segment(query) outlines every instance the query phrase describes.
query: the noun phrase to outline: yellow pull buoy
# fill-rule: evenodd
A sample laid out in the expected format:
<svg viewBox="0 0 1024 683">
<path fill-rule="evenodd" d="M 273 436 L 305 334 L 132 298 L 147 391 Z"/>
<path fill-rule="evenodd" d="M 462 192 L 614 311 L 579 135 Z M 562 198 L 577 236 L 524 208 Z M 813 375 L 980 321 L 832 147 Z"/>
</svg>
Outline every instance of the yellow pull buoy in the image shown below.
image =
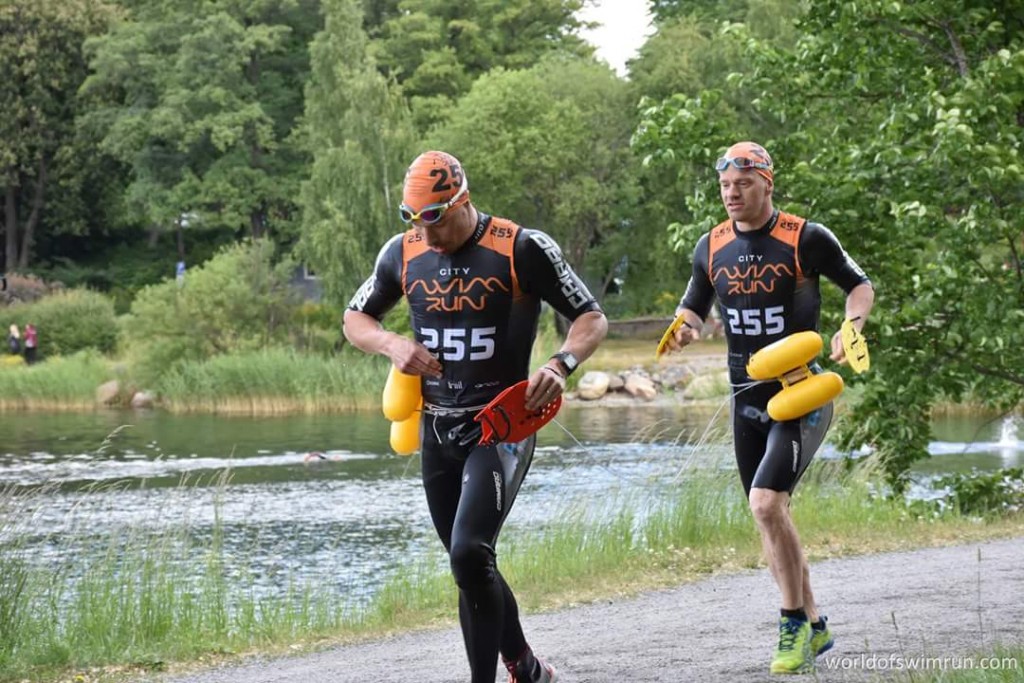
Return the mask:
<svg viewBox="0 0 1024 683">
<path fill-rule="evenodd" d="M 842 392 L 844 385 L 842 378 L 835 372 L 813 373 L 807 365 L 820 353 L 823 346 L 822 338 L 815 331 L 803 331 L 788 336 L 761 349 L 751 356 L 746 367 L 748 376 L 755 380 L 778 380 L 784 388 L 770 400 L 767 407 L 768 414 L 775 422 L 793 420 L 808 414 L 830 402 Z"/>
<path fill-rule="evenodd" d="M 409 456 L 421 447 L 421 404 L 409 417 L 401 421 L 392 421 L 390 429 L 390 445 L 396 454 L 403 456 Z"/>
<path fill-rule="evenodd" d="M 411 416 L 420 404 L 422 396 L 421 389 L 421 377 L 414 375 L 405 374 L 392 365 L 385 384 L 382 395 L 382 410 L 384 415 L 393 422 L 402 422 Z"/>
<path fill-rule="evenodd" d="M 840 394 L 845 386 L 840 375 L 834 372 L 824 372 L 819 374 L 814 374 L 796 383 L 787 385 L 768 402 L 767 411 L 772 420 L 781 422 L 800 418 L 827 404 Z"/>
<path fill-rule="evenodd" d="M 821 352 L 823 345 L 820 335 L 813 331 L 805 331 L 792 334 L 762 348 L 751 356 L 746 367 L 748 376 L 755 380 L 767 380 L 780 377 L 789 371 L 807 364 Z"/>
</svg>

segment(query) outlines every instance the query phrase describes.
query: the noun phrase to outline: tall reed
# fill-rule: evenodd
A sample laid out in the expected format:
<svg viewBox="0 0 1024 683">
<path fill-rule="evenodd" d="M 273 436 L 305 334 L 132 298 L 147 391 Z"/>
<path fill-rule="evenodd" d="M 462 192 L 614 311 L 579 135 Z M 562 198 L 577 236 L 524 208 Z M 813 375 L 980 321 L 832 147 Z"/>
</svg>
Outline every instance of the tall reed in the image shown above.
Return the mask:
<svg viewBox="0 0 1024 683">
<path fill-rule="evenodd" d="M 372 406 L 377 402 L 386 376 L 386 359 L 371 357 L 349 348 L 335 356 L 327 357 L 300 353 L 289 349 L 272 348 L 250 353 L 219 356 L 202 362 L 186 363 L 167 372 L 161 380 L 158 389 L 165 406 L 175 412 L 206 412 L 260 414 L 276 414 L 296 412 L 332 412 Z"/>
<path fill-rule="evenodd" d="M 97 351 L 83 351 L 67 357 L 55 357 L 31 366 L 20 365 L 0 367 L 0 410 L 32 408 L 56 410 L 93 410 L 96 406 L 95 393 L 98 386 L 112 377 L 109 365 Z"/>
</svg>

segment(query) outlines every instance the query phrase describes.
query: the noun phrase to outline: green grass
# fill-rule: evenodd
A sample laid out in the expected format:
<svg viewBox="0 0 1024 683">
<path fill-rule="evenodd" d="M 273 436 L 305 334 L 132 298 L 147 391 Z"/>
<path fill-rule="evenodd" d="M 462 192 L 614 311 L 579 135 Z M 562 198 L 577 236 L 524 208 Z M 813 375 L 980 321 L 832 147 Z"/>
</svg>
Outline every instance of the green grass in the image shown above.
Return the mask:
<svg viewBox="0 0 1024 683">
<path fill-rule="evenodd" d="M 0 364 L 0 410 L 32 408 L 54 410 L 90 410 L 96 407 L 95 393 L 98 386 L 113 378 L 110 363 L 96 352 L 80 352 L 68 357 L 55 357 L 31 366 Z"/>
<path fill-rule="evenodd" d="M 940 655 L 922 655 L 921 658 L 908 657 L 909 662 L 918 664 L 913 673 L 902 672 L 895 680 L 910 683 L 1018 683 L 1024 679 L 1024 644 L 998 645 L 984 652 L 979 651 L 971 655 L 952 657 Z"/>
<path fill-rule="evenodd" d="M 387 373 L 387 360 L 379 356 L 369 356 L 351 348 L 346 348 L 342 353 L 329 357 L 310 355 L 284 349 L 271 349 L 250 353 L 219 356 L 203 362 L 183 364 L 164 375 L 158 388 L 163 405 L 174 412 L 204 412 L 262 414 L 336 412 L 377 405 Z"/>
<path fill-rule="evenodd" d="M 17 542 L 8 540 L 0 551 L 0 680 L 56 681 L 69 672 L 95 668 L 107 672 L 162 669 L 173 663 L 254 651 L 275 652 L 296 644 L 350 639 L 455 621 L 456 592 L 440 552 L 394 574 L 369 606 L 356 610 L 342 595 L 325 591 L 317 582 L 293 583 L 271 597 L 256 598 L 252 576 L 226 576 L 222 529 L 217 525 L 212 539 L 197 539 L 186 521 L 168 521 L 166 530 L 116 529 L 86 557 L 59 550 L 68 538 L 54 537 L 59 567 L 42 567 L 32 563 Z M 598 512 L 591 502 L 567 502 L 547 528 L 525 532 L 510 528 L 498 547 L 501 568 L 527 610 L 548 608 L 697 579 L 709 574 L 758 566 L 762 558 L 756 532 L 733 473 L 704 474 L 688 473 L 674 498 L 649 508 L 647 500 L 610 498 Z M 897 502 L 873 498 L 863 476 L 844 474 L 827 463 L 814 468 L 793 502 L 798 525 L 810 557 L 819 558 L 1024 533 L 1024 516 L 994 518 L 981 523 L 953 512 L 921 518 Z M 33 506 L 46 505 L 46 491 L 31 493 L 8 492 L 0 496 L 0 539 L 19 538 L 10 531 L 31 522 Z"/>
<path fill-rule="evenodd" d="M 387 360 L 381 356 L 365 354 L 348 345 L 331 357 L 281 348 L 270 348 L 254 352 L 225 354 L 202 361 L 184 363 L 166 369 L 156 386 L 141 386 L 131 373 L 131 363 L 112 360 L 93 352 L 82 352 L 66 358 L 55 357 L 33 366 L 0 363 L 0 409 L 96 410 L 96 388 L 115 378 L 121 383 L 117 401 L 126 405 L 134 391 L 145 388 L 155 393 L 159 406 L 178 413 L 193 412 L 236 414 L 286 414 L 333 413 L 377 406 L 387 371 Z M 609 339 L 587 363 L 586 369 L 616 371 L 638 366 L 656 370 L 652 346 L 647 340 Z M 717 398 L 728 394 L 728 385 L 720 379 L 725 362 L 712 364 L 715 374 L 699 377 L 687 398 Z M 562 346 L 561 339 L 551 326 L 541 328 L 533 351 L 531 369 L 535 370 Z M 707 366 L 709 357 L 724 352 L 719 342 L 703 342 L 664 362 L 686 363 L 698 355 Z M 570 377 L 570 391 L 583 373 Z"/>
</svg>

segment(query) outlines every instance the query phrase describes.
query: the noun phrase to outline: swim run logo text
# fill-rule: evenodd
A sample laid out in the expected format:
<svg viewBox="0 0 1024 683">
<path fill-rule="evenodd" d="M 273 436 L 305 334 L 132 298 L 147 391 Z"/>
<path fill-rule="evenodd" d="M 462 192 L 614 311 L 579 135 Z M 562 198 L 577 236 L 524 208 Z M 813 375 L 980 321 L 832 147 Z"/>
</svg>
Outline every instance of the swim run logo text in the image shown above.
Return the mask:
<svg viewBox="0 0 1024 683">
<path fill-rule="evenodd" d="M 787 264 L 750 264 L 745 267 L 735 266 L 730 267 L 726 266 L 715 270 L 712 280 L 717 282 L 720 277 L 726 277 L 728 289 L 727 294 L 754 294 L 760 292 L 770 293 L 774 291 L 776 281 L 784 275 L 793 277 L 793 272 Z"/>
<path fill-rule="evenodd" d="M 485 309 L 488 296 L 495 292 L 510 292 L 508 286 L 496 277 L 476 277 L 465 280 L 459 276 L 444 284 L 437 281 L 414 280 L 407 291 L 409 296 L 418 291 L 422 291 L 427 305 L 426 312 L 461 312 L 468 309 L 479 311 Z"/>
</svg>

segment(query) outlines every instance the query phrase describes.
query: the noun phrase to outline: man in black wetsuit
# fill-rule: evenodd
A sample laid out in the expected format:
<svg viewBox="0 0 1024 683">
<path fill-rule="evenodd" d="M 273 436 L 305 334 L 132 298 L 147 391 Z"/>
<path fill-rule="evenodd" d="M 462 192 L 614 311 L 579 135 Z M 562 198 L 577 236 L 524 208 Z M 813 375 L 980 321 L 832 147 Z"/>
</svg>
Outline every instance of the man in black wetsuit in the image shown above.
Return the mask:
<svg viewBox="0 0 1024 683">
<path fill-rule="evenodd" d="M 795 332 L 818 329 L 820 302 L 819 281 L 821 274 L 846 291 L 845 314 L 860 331 L 873 305 L 874 292 L 870 281 L 826 227 L 773 209 L 773 163 L 767 151 L 757 143 L 743 142 L 732 145 L 716 163 L 722 200 L 729 218 L 700 239 L 694 251 L 692 276 L 676 313 L 686 319 L 668 346 L 674 350 L 695 341 L 716 297 L 727 337 L 729 376 L 733 386 L 732 411 L 734 446 L 740 476 L 761 537 L 768 563 L 782 596 L 779 643 L 770 668 L 772 673 L 796 673 L 813 669 L 814 658 L 834 644 L 825 619 L 819 615 L 810 584 L 808 567 L 789 509 L 790 495 L 825 437 L 833 413 L 831 403 L 799 419 L 786 422 L 773 422 L 766 412 L 767 403 L 782 387 L 777 381 L 751 386 L 745 367 L 752 353 Z M 831 339 L 831 360 L 846 361 L 839 331 Z"/>
<path fill-rule="evenodd" d="M 512 683 L 549 683 L 555 679 L 554 668 L 534 655 L 523 633 L 514 596 L 496 566 L 496 539 L 532 459 L 535 436 L 520 442 L 478 446 L 480 431 L 472 416 L 506 388 L 526 378 L 542 300 L 573 322 L 560 351 L 529 377 L 525 408 L 535 411 L 561 395 L 568 375 L 593 352 L 607 332 L 607 321 L 596 300 L 566 262 L 558 245 L 546 234 L 479 211 L 470 201 L 467 179 L 458 160 L 446 153 L 431 151 L 418 156 L 405 177 L 400 217 L 411 229 L 392 238 L 379 253 L 374 272 L 353 297 L 344 316 L 344 333 L 361 350 L 387 356 L 400 371 L 421 376 L 425 410 L 422 421 L 422 477 L 432 521 L 450 557 L 451 569 L 459 589 L 459 616 L 474 683 L 493 683 L 499 650 Z M 408 300 L 415 340 L 383 330 L 378 320 L 404 295 Z"/>
</svg>

